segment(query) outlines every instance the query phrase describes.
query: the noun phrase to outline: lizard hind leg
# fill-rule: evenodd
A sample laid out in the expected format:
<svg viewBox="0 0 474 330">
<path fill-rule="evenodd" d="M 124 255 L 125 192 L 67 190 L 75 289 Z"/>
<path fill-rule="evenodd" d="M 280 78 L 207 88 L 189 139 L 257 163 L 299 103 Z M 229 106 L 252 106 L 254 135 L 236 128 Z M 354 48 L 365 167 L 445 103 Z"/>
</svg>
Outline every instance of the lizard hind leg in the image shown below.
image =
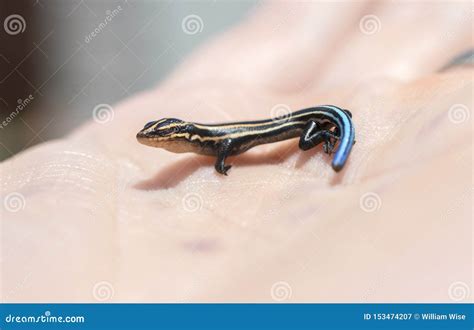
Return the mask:
<svg viewBox="0 0 474 330">
<path fill-rule="evenodd" d="M 300 149 L 305 151 L 310 149 L 314 147 L 323 142 L 324 142 L 324 138 L 318 125 L 315 121 L 309 121 L 302 134 L 299 141 L 299 147 Z"/>
<path fill-rule="evenodd" d="M 302 150 L 308 150 L 322 143 L 323 143 L 323 149 L 325 153 L 331 154 L 339 137 L 338 138 L 337 132 L 331 130 L 331 128 L 327 126 L 319 126 L 315 121 L 309 121 L 299 140 L 299 148 Z"/>
<path fill-rule="evenodd" d="M 322 133 L 324 136 L 324 141 L 323 148 L 324 152 L 328 154 L 332 154 L 336 144 L 339 139 L 339 137 L 336 132 L 330 131 L 323 131 Z"/>
</svg>

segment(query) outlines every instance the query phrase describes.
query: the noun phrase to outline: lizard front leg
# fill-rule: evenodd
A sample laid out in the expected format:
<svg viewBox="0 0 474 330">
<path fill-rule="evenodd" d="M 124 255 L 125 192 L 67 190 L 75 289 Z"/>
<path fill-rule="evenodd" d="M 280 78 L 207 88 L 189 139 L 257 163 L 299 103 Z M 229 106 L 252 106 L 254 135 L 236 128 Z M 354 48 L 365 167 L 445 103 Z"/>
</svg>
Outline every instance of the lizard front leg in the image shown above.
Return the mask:
<svg viewBox="0 0 474 330">
<path fill-rule="evenodd" d="M 231 152 L 232 148 L 232 143 L 230 139 L 225 139 L 227 140 L 222 141 L 217 148 L 217 159 L 215 164 L 215 168 L 218 173 L 225 175 L 227 175 L 228 170 L 231 168 L 231 165 L 225 165 L 225 161 L 227 157 Z"/>
</svg>

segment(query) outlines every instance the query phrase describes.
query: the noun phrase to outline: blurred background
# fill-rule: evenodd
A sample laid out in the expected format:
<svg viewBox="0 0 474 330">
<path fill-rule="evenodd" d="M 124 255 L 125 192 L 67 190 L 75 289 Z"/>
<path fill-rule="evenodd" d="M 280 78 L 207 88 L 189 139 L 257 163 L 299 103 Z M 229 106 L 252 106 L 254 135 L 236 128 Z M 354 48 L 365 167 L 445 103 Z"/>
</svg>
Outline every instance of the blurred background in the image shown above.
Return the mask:
<svg viewBox="0 0 474 330">
<path fill-rule="evenodd" d="M 228 1 L 100 0 L 1 0 L 0 8 L 0 161 L 5 159 L 37 143 L 63 136 L 83 122 L 92 118 L 93 109 L 100 104 L 113 104 L 135 93 L 156 85 L 196 47 L 209 38 L 239 21 L 256 5 L 258 1 Z"/>
</svg>

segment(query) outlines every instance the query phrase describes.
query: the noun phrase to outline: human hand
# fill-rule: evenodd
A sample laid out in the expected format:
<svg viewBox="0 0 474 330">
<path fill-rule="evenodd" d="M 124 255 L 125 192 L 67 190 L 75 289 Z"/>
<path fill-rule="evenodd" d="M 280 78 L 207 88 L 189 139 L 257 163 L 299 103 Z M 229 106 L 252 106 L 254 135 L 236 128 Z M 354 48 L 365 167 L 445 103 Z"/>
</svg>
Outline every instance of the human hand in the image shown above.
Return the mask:
<svg viewBox="0 0 474 330">
<path fill-rule="evenodd" d="M 471 3 L 457 4 L 384 3 L 375 7 L 361 2 L 353 4 L 311 3 L 263 5 L 247 22 L 216 39 L 191 57 L 161 86 L 125 101 L 114 108 L 114 120 L 104 125 L 91 121 L 65 138 L 34 147 L 1 164 L 3 300 L 28 302 L 87 301 L 352 301 L 448 301 L 451 283 L 471 283 L 471 249 L 472 133 L 468 118 L 472 107 L 472 68 L 458 68 L 440 73 L 436 70 L 459 53 L 471 47 Z M 233 167 L 226 178 L 214 172 L 214 159 L 190 154 L 178 155 L 138 144 L 134 135 L 148 121 L 168 116 L 205 123 L 259 119 L 320 104 L 335 104 L 352 111 L 357 142 L 343 171 L 335 173 L 321 147 L 302 153 L 294 140 L 257 147 L 242 155 L 229 159 Z M 377 31 L 370 35 L 370 18 Z"/>
</svg>

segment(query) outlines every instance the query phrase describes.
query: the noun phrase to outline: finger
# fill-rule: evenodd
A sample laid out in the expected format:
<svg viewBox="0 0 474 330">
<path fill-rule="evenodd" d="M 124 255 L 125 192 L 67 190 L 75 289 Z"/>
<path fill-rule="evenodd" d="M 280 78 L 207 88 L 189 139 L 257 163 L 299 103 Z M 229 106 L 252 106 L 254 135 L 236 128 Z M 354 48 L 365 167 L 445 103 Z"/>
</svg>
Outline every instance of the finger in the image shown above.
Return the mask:
<svg viewBox="0 0 474 330">
<path fill-rule="evenodd" d="M 242 83 L 260 87 L 264 86 L 286 91 L 297 90 L 317 78 L 319 74 L 317 68 L 324 65 L 327 58 L 343 39 L 351 23 L 362 11 L 366 4 L 365 0 L 352 3 L 314 2 L 272 2 L 261 6 L 243 24 L 224 34 L 184 63 L 168 82 L 170 84 L 214 79 Z"/>
<path fill-rule="evenodd" d="M 333 52 L 332 60 L 326 67 L 315 87 L 319 89 L 326 89 L 343 84 L 354 84 L 378 76 L 387 76 L 404 80 L 409 80 L 437 70 L 451 58 L 465 50 L 472 47 L 471 14 L 470 2 L 460 2 L 420 3 L 409 2 L 397 3 L 393 2 L 378 8 L 372 13 L 366 12 L 367 16 L 361 16 L 353 24 L 353 33 L 339 49 Z"/>
</svg>

